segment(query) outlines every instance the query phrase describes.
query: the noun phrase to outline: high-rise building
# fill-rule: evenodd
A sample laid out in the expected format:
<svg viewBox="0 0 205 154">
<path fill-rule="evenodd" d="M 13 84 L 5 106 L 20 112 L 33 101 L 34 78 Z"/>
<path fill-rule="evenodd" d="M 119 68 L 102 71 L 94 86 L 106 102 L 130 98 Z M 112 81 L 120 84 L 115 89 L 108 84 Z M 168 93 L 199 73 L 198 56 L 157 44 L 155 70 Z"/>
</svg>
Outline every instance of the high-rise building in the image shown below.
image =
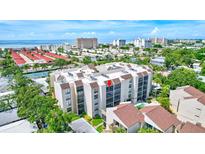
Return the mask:
<svg viewBox="0 0 205 154">
<path fill-rule="evenodd" d="M 94 117 L 97 115 L 104 116 L 106 115 L 106 108 L 113 107 L 117 105 L 121 102 L 130 101 L 135 104 L 142 101 L 145 101 L 149 95 L 151 88 L 152 75 L 152 71 L 149 67 L 145 66 L 139 66 L 135 64 L 119 63 L 112 63 L 93 67 L 95 66 L 90 65 L 79 68 L 65 70 L 61 70 L 51 73 L 51 83 L 54 87 L 55 91 L 55 96 L 61 108 L 65 111 L 71 111 L 81 115 L 85 111 L 89 116 Z"/>
<path fill-rule="evenodd" d="M 113 46 L 116 46 L 121 47 L 125 45 L 126 44 L 126 40 L 114 40 L 113 42 Z"/>
<path fill-rule="evenodd" d="M 98 42 L 97 38 L 77 38 L 77 43 L 76 41 L 77 48 L 81 49 L 85 48 L 86 49 L 90 49 L 97 48 L 98 44 Z"/>
<path fill-rule="evenodd" d="M 135 40 L 134 39 L 134 43 L 135 47 L 144 48 L 151 48 L 152 47 L 152 43 L 151 40 L 148 40 L 139 38 Z"/>
<path fill-rule="evenodd" d="M 156 38 L 152 38 L 151 41 L 152 43 L 157 44 L 162 44 L 160 45 L 166 46 L 167 44 L 167 39 L 163 38 L 159 38 L 155 37 Z"/>
</svg>

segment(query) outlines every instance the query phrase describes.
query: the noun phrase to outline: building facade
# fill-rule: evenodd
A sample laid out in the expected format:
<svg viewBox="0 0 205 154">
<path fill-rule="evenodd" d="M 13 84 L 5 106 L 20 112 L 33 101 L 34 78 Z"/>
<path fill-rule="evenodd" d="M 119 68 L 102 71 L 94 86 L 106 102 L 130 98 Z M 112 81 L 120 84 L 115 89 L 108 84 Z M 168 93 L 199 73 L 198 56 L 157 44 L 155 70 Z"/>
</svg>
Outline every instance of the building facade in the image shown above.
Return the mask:
<svg viewBox="0 0 205 154">
<path fill-rule="evenodd" d="M 174 133 L 179 126 L 181 122 L 176 118 L 176 116 L 170 113 L 162 107 L 159 105 L 148 105 L 141 109 L 140 108 L 140 112 L 144 115 L 144 128 L 150 128 L 158 130 L 159 132 L 168 133 Z"/>
<path fill-rule="evenodd" d="M 178 119 L 182 121 L 183 122 L 190 122 L 194 124 L 200 125 L 204 127 L 205 127 L 205 94 L 197 89 L 191 86 L 183 86 L 185 87 L 180 87 L 175 90 L 171 90 L 170 93 L 170 101 L 172 110 L 176 113 Z"/>
<path fill-rule="evenodd" d="M 97 38 L 77 38 L 76 42 L 77 48 L 81 49 L 85 49 L 83 48 L 88 49 L 92 49 L 95 48 L 93 49 L 97 48 L 98 44 L 98 42 Z"/>
<path fill-rule="evenodd" d="M 144 48 L 151 48 L 152 47 L 152 43 L 151 40 L 148 40 L 139 38 L 135 40 L 134 39 L 134 43 L 135 47 Z"/>
<path fill-rule="evenodd" d="M 156 38 L 152 38 L 151 41 L 152 43 L 157 44 L 161 44 L 162 46 L 166 46 L 168 42 L 167 39 L 163 38 L 159 38 L 155 37 Z"/>
<path fill-rule="evenodd" d="M 165 57 L 154 57 L 156 58 L 152 58 L 150 62 L 151 64 L 160 66 L 164 66 L 165 64 Z"/>
<path fill-rule="evenodd" d="M 139 66 L 134 64 L 118 63 L 109 63 L 111 64 L 106 64 L 95 67 L 91 65 L 85 66 L 81 68 L 71 69 L 69 70 L 57 71 L 51 74 L 51 85 L 53 85 L 55 90 L 55 96 L 59 104 L 63 110 L 68 111 L 76 112 L 77 114 L 81 114 L 85 111 L 89 116 L 94 117 L 98 115 L 102 116 L 106 114 L 106 108 L 111 107 L 117 106 L 121 102 L 130 101 L 135 104 L 139 102 L 145 101 L 149 94 L 151 89 L 152 75 L 152 71 L 149 67 L 143 66 Z"/>
<path fill-rule="evenodd" d="M 139 129 L 143 127 L 144 121 L 144 117 L 142 113 L 137 109 L 136 108 L 133 103 L 128 102 L 124 102 L 114 107 L 108 108 L 106 114 L 106 128 L 107 130 L 112 129 L 116 128 L 114 127 L 119 127 L 124 129 L 127 133 L 136 133 Z"/>
<path fill-rule="evenodd" d="M 114 40 L 113 42 L 113 46 L 121 47 L 125 45 L 126 45 L 126 40 Z"/>
</svg>

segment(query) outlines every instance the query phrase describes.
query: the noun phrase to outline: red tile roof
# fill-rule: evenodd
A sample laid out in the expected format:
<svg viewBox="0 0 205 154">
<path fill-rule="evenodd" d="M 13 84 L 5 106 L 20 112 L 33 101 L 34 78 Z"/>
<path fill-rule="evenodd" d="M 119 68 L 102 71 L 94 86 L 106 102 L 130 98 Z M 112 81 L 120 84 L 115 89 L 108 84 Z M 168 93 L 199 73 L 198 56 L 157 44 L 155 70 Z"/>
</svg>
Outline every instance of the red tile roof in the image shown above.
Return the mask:
<svg viewBox="0 0 205 154">
<path fill-rule="evenodd" d="M 94 89 L 98 89 L 99 87 L 98 83 L 97 82 L 94 82 L 90 83 L 91 88 Z"/>
<path fill-rule="evenodd" d="M 28 51 L 23 51 L 25 50 L 21 51 L 21 53 L 30 59 L 34 61 L 36 60 L 40 60 L 42 58 L 37 57 L 32 53 Z"/>
<path fill-rule="evenodd" d="M 52 59 L 42 55 L 35 52 L 32 52 L 32 54 L 41 59 L 45 60 L 46 62 L 50 62 L 54 60 L 55 59 Z"/>
<path fill-rule="evenodd" d="M 204 105 L 205 105 L 205 93 L 201 92 L 201 91 L 191 86 L 184 88 L 185 93 L 186 92 L 195 98 L 198 98 L 196 99 Z"/>
<path fill-rule="evenodd" d="M 15 51 L 11 51 L 11 55 L 14 61 L 17 65 L 24 64 L 27 62 L 16 52 Z"/>
<path fill-rule="evenodd" d="M 60 85 L 62 89 L 66 89 L 70 88 L 70 87 L 69 83 L 63 83 Z"/>
<path fill-rule="evenodd" d="M 76 88 L 77 87 L 83 86 L 83 84 L 82 80 L 79 80 L 75 81 Z"/>
<path fill-rule="evenodd" d="M 205 128 L 200 126 L 195 125 L 189 122 L 187 122 L 183 125 L 182 125 L 181 129 L 178 131 L 181 133 L 205 133 Z"/>
<path fill-rule="evenodd" d="M 121 83 L 119 79 L 120 78 L 114 78 L 116 79 L 112 79 L 112 80 L 114 84 L 118 84 Z"/>
<path fill-rule="evenodd" d="M 179 125 L 180 123 L 180 122 L 174 115 L 170 113 L 162 107 L 160 105 L 157 105 L 153 106 L 147 106 L 141 109 L 140 111 L 150 118 L 161 130 L 165 131 L 170 128 L 170 127 Z"/>
<path fill-rule="evenodd" d="M 114 112 L 121 121 L 128 127 L 130 127 L 139 122 L 143 122 L 144 121 L 144 117 L 142 113 L 137 110 L 133 104 L 121 104 L 119 105 L 118 105 L 116 110 L 114 110 Z"/>
<path fill-rule="evenodd" d="M 137 73 L 137 74 L 139 77 L 143 77 L 143 73 Z"/>
<path fill-rule="evenodd" d="M 127 75 L 123 75 L 120 77 L 124 79 L 125 80 L 133 78 L 132 77 L 132 75 L 130 74 L 125 74 Z"/>
</svg>

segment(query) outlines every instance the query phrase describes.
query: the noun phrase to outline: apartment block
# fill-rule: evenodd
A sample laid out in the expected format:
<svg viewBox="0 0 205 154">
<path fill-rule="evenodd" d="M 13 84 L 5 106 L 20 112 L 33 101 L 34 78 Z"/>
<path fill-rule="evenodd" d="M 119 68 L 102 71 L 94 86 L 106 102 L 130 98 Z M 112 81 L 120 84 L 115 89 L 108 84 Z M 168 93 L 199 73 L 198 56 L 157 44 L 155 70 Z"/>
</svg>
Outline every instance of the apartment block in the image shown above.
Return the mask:
<svg viewBox="0 0 205 154">
<path fill-rule="evenodd" d="M 114 40 L 113 42 L 113 46 L 116 46 L 121 47 L 125 45 L 126 44 L 126 40 Z"/>
<path fill-rule="evenodd" d="M 155 37 L 156 38 L 152 38 L 151 41 L 152 43 L 156 44 L 160 44 L 164 46 L 166 46 L 168 42 L 167 39 L 163 38 L 159 38 Z"/>
<path fill-rule="evenodd" d="M 205 93 L 202 92 L 195 88 L 191 86 L 186 86 L 182 87 L 178 87 L 176 90 L 171 90 L 170 93 L 170 101 L 172 110 L 176 113 L 178 119 L 182 121 L 183 122 L 190 122 L 194 124 L 200 125 L 204 127 L 205 127 Z"/>
<path fill-rule="evenodd" d="M 90 49 L 97 48 L 98 44 L 98 42 L 97 38 L 77 38 L 76 42 L 77 48 L 82 49 L 86 48 L 84 49 Z"/>
<path fill-rule="evenodd" d="M 135 40 L 134 39 L 134 43 L 135 47 L 144 48 L 151 48 L 152 47 L 152 43 L 151 40 L 148 40 L 139 38 Z"/>
<path fill-rule="evenodd" d="M 63 110 L 68 111 L 76 112 L 77 114 L 81 114 L 85 111 L 89 116 L 94 117 L 97 115 L 106 116 L 106 108 L 111 107 L 117 106 L 121 102 L 130 101 L 135 104 L 139 102 L 145 101 L 149 94 L 151 89 L 152 75 L 152 71 L 149 67 L 145 66 L 140 66 L 135 64 L 119 63 L 111 63 L 98 66 L 89 65 L 78 68 L 73 69 L 61 70 L 56 71 L 51 74 L 51 83 L 55 90 L 55 96 L 59 104 Z"/>
<path fill-rule="evenodd" d="M 165 64 L 165 57 L 154 57 L 156 58 L 152 58 L 150 62 L 152 64 L 160 66 L 164 66 Z"/>
</svg>

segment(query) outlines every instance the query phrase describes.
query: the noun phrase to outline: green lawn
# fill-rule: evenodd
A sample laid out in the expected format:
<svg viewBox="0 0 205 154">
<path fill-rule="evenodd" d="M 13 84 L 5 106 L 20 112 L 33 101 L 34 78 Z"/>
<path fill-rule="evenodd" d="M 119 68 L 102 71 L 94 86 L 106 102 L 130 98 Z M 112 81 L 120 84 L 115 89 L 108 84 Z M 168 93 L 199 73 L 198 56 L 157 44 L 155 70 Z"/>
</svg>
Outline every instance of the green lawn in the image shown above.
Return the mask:
<svg viewBox="0 0 205 154">
<path fill-rule="evenodd" d="M 103 122 L 103 119 L 101 118 L 96 118 L 92 120 L 92 125 L 95 126 L 96 126 Z"/>
<path fill-rule="evenodd" d="M 99 125 L 101 126 L 97 127 L 97 129 L 96 129 L 99 133 L 103 132 L 104 128 L 105 129 L 104 125 Z"/>
<path fill-rule="evenodd" d="M 78 114 L 73 113 L 69 113 L 70 118 L 71 116 L 71 121 L 73 121 L 81 118 L 79 117 L 81 116 L 76 115 Z"/>
</svg>

